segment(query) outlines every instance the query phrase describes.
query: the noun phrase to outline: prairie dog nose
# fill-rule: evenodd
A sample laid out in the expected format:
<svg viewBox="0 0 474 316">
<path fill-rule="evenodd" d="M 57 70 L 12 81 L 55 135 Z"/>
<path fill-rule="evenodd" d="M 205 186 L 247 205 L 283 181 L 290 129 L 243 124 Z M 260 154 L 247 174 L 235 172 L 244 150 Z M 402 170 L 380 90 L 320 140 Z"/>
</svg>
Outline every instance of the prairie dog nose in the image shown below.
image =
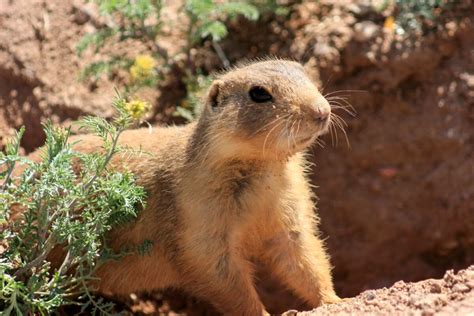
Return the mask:
<svg viewBox="0 0 474 316">
<path fill-rule="evenodd" d="M 316 121 L 320 122 L 324 122 L 328 120 L 331 112 L 331 108 L 328 102 L 325 98 L 321 96 L 310 106 L 310 111 L 309 111 L 312 118 Z"/>
</svg>

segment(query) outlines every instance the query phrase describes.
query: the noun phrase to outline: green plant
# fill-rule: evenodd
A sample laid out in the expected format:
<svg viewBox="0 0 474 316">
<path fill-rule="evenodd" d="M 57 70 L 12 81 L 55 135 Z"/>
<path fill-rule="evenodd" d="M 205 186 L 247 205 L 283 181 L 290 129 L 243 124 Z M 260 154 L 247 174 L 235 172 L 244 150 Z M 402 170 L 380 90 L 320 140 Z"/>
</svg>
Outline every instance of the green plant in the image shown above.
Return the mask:
<svg viewBox="0 0 474 316">
<path fill-rule="evenodd" d="M 91 77 L 97 78 L 104 73 L 109 75 L 122 69 L 128 70 L 127 78 L 123 79 L 125 93 L 133 94 L 146 86 L 152 87 L 157 85 L 164 75 L 172 62 L 163 48 L 159 44 L 163 22 L 161 14 L 163 7 L 163 0 L 89 0 L 97 4 L 100 13 L 106 22 L 95 32 L 85 35 L 77 45 L 77 53 L 81 55 L 91 47 L 95 53 L 101 52 L 108 43 L 122 42 L 132 39 L 140 41 L 147 50 L 143 53 L 133 58 L 127 58 L 117 53 L 109 52 L 104 60 L 100 60 L 85 67 L 82 71 L 80 77 L 84 79 Z M 191 58 L 191 49 L 205 40 L 209 40 L 225 67 L 229 67 L 230 63 L 219 43 L 228 33 L 226 22 L 239 16 L 252 20 L 257 20 L 262 12 L 269 11 L 280 13 L 286 11 L 273 0 L 259 0 L 225 1 L 219 2 L 212 0 L 184 0 L 181 9 L 189 20 L 187 31 L 183 29 L 183 36 L 187 36 L 187 45 L 182 49 L 189 63 Z M 195 110 L 178 106 L 177 113 L 188 119 L 192 117 Z M 187 72 L 183 81 L 188 83 L 201 80 L 192 78 L 196 74 L 191 72 Z M 191 98 L 194 91 L 188 92 Z M 192 100 L 187 104 L 193 104 Z M 197 68 L 197 73 L 201 72 Z"/>
<path fill-rule="evenodd" d="M 77 52 L 80 56 L 89 46 L 93 48 L 95 53 L 98 53 L 106 44 L 116 42 L 123 42 L 130 39 L 135 39 L 141 41 L 149 50 L 152 58 L 156 59 L 161 58 L 167 58 L 158 44 L 157 37 L 161 29 L 161 12 L 163 4 L 161 0 L 90 0 L 98 5 L 101 16 L 105 17 L 108 23 L 103 24 L 101 28 L 95 32 L 85 35 L 76 46 Z M 92 76 L 96 77 L 103 73 L 108 73 L 115 68 L 130 68 L 134 62 L 132 59 L 122 57 L 121 55 L 110 53 L 112 55 L 106 60 L 102 60 L 89 65 L 81 72 L 81 78 L 86 78 Z M 134 81 L 132 85 L 146 85 L 151 82 Z"/>
<path fill-rule="evenodd" d="M 395 0 L 395 7 L 397 11 L 396 19 L 397 25 L 400 27 L 396 30 L 400 33 L 404 33 L 406 31 L 421 31 L 423 26 L 422 20 L 433 21 L 436 19 L 435 11 L 440 8 L 447 8 L 450 1 L 446 0 L 419 0 L 415 1 L 411 0 Z"/>
<path fill-rule="evenodd" d="M 101 28 L 95 32 L 85 35 L 77 45 L 77 53 L 80 55 L 91 46 L 97 54 L 107 43 L 122 42 L 131 39 L 141 41 L 148 50 L 148 56 L 156 60 L 162 60 L 166 68 L 168 61 L 166 51 L 159 46 L 159 40 L 162 24 L 161 12 L 163 7 L 162 0 L 90 0 L 98 5 L 100 14 L 105 17 L 108 23 L 103 24 Z M 189 50 L 201 39 L 209 37 L 213 42 L 217 42 L 227 35 L 227 29 L 224 22 L 229 19 L 241 15 L 251 20 L 256 20 L 259 15 L 258 7 L 249 1 L 227 1 L 217 4 L 210 0 L 186 0 L 183 4 L 183 8 L 189 20 L 187 33 L 188 39 L 188 44 L 185 48 L 185 53 L 189 55 Z M 107 59 L 95 62 L 87 66 L 81 73 L 81 78 L 97 77 L 104 73 L 110 73 L 113 69 L 122 68 L 131 70 L 136 60 L 124 58 L 111 52 Z M 135 80 L 138 78 L 132 78 L 128 81 L 127 86 L 153 86 L 160 75 L 155 71 L 143 80 Z M 133 77 L 132 70 L 129 75 Z"/>
<path fill-rule="evenodd" d="M 205 92 L 210 85 L 213 79 L 213 76 L 207 76 L 199 73 L 194 76 L 188 76 L 184 78 L 184 81 L 186 86 L 187 96 L 176 108 L 175 116 L 179 116 L 184 118 L 189 121 L 193 120 L 198 116 L 201 109 L 200 105 L 203 98 Z"/>
<path fill-rule="evenodd" d="M 110 159 L 119 152 L 128 149 L 119 147 L 117 140 L 124 130 L 139 119 L 147 109 L 147 105 L 139 101 L 128 102 L 120 97 L 113 103 L 118 113 L 110 123 L 100 117 L 85 117 L 79 125 L 96 134 L 102 141 L 103 151 L 94 153 L 78 153 L 73 148 L 73 144 L 69 143 L 70 129 L 53 127 L 51 123 L 44 124 L 46 141 L 40 162 L 32 161 L 19 155 L 19 143 L 25 129 L 21 129 L 0 155 L 0 310 L 2 315 L 50 314 L 62 305 L 81 304 L 81 311 L 87 310 L 93 313 L 106 314 L 113 311 L 113 304 L 94 297 L 89 287 L 94 278 L 94 271 L 104 262 L 122 254 L 114 254 L 106 248 L 105 235 L 116 225 L 121 225 L 136 217 L 138 208 L 144 206 L 145 196 L 144 189 L 136 184 L 134 177 L 129 171 L 119 172 L 109 168 Z M 53 265 L 49 260 L 52 250 L 63 249 L 64 255 L 58 265 Z M 24 172 L 16 176 L 14 170 L 18 164 L 24 165 Z M 80 172 L 73 166 L 79 166 Z"/>
<path fill-rule="evenodd" d="M 225 23 L 224 25 L 225 20 L 241 15 L 250 20 L 257 20 L 259 16 L 259 12 L 256 6 L 250 3 L 250 1 L 226 1 L 217 5 L 215 4 L 213 0 L 185 0 L 185 11 L 190 21 L 188 29 L 188 41 L 189 45 L 194 45 L 196 41 L 207 37 L 216 42 L 226 37 L 228 32 Z"/>
</svg>

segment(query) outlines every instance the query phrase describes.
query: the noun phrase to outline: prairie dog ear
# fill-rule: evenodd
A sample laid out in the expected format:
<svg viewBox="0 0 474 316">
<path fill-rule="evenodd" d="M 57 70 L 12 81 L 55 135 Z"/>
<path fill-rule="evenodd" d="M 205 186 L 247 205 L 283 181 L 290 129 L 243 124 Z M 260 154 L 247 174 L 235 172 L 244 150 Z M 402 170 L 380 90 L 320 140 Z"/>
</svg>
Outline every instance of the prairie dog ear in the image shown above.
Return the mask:
<svg viewBox="0 0 474 316">
<path fill-rule="evenodd" d="M 211 110 L 212 110 L 216 109 L 219 105 L 219 98 L 221 91 L 220 91 L 222 87 L 223 83 L 223 82 L 219 80 L 215 80 L 211 85 L 208 91 L 207 102 Z"/>
</svg>

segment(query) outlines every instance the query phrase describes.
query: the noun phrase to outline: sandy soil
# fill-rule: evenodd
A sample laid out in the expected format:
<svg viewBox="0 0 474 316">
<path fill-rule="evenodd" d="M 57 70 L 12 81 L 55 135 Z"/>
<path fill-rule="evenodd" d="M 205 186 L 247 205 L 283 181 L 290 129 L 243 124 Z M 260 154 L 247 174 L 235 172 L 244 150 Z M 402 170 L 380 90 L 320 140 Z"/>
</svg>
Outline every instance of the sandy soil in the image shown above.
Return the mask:
<svg viewBox="0 0 474 316">
<path fill-rule="evenodd" d="M 249 23 L 241 19 L 229 23 L 230 35 L 221 45 L 231 62 L 272 54 L 301 61 L 326 93 L 346 98 L 357 110 L 357 117 L 339 113 L 349 125 L 346 129 L 351 146 L 346 146 L 343 134 L 339 132 L 337 146 L 327 135 L 325 148 L 314 148 L 313 155 L 316 165 L 311 179 L 317 185 L 318 205 L 324 234 L 332 260 L 337 291 L 344 297 L 354 296 L 365 290 L 387 287 L 400 280 L 407 282 L 443 276 L 448 269 L 460 270 L 474 263 L 474 156 L 474 6 L 472 1 L 459 1 L 449 10 L 441 14 L 436 24 L 426 24 L 424 33 L 403 37 L 384 27 L 384 21 L 392 12 L 377 12 L 365 1 L 323 0 L 318 2 L 308 1 L 294 5 L 289 17 L 264 16 L 259 23 Z M 89 52 L 78 58 L 74 47 L 83 34 L 100 27 L 100 19 L 89 3 L 69 0 L 0 0 L 0 148 L 16 128 L 26 124 L 27 133 L 21 145 L 26 153 L 34 149 L 45 141 L 40 122 L 50 119 L 59 124 L 67 124 L 86 114 L 111 115 L 110 103 L 114 85 L 120 84 L 120 79 L 103 77 L 98 80 L 78 81 L 79 71 L 84 65 L 101 57 Z M 418 314 L 424 311 L 415 304 L 444 313 L 444 308 L 463 308 L 464 303 L 472 305 L 472 291 L 463 293 L 443 285 L 448 283 L 445 276 L 439 293 L 424 294 L 434 281 L 410 285 L 398 282 L 394 288 L 366 292 L 345 303 L 319 309 L 317 313 L 342 311 L 352 303 L 355 311 L 379 311 L 359 309 L 378 307 L 368 301 L 379 302 L 385 306 L 414 308 Z M 205 73 L 221 69 L 221 62 L 207 42 L 193 50 L 191 66 L 175 59 L 171 72 L 157 88 L 145 93 L 154 106 L 153 124 L 173 121 L 172 112 L 186 94 L 182 76 L 185 69 L 201 67 Z M 174 305 L 190 314 L 201 315 L 208 307 L 189 298 L 184 299 L 175 293 L 151 296 L 128 305 L 138 304 L 144 313 L 148 301 L 150 307 Z M 266 300 L 277 312 L 288 306 L 301 308 L 302 304 L 285 292 L 262 272 L 261 294 L 273 293 Z M 175 6 L 166 13 L 169 24 L 163 39 L 163 46 L 172 56 L 176 55 L 184 44 Z M 134 42 L 107 48 L 121 51 L 132 56 L 143 49 Z M 410 288 L 421 296 L 412 302 Z M 435 295 L 444 295 L 440 302 Z"/>
</svg>

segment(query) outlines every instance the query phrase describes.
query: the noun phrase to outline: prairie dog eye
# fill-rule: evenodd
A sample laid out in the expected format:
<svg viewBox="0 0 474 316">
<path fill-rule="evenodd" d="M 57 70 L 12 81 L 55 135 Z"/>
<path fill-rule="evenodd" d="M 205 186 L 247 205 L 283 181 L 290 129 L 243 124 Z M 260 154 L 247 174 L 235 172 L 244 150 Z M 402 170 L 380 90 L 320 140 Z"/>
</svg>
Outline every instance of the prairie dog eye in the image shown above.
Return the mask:
<svg viewBox="0 0 474 316">
<path fill-rule="evenodd" d="M 249 91 L 249 95 L 252 100 L 253 101 L 257 103 L 262 103 L 270 101 L 274 98 L 272 96 L 265 88 L 258 86 L 254 86 L 256 87 L 252 87 Z"/>
</svg>

